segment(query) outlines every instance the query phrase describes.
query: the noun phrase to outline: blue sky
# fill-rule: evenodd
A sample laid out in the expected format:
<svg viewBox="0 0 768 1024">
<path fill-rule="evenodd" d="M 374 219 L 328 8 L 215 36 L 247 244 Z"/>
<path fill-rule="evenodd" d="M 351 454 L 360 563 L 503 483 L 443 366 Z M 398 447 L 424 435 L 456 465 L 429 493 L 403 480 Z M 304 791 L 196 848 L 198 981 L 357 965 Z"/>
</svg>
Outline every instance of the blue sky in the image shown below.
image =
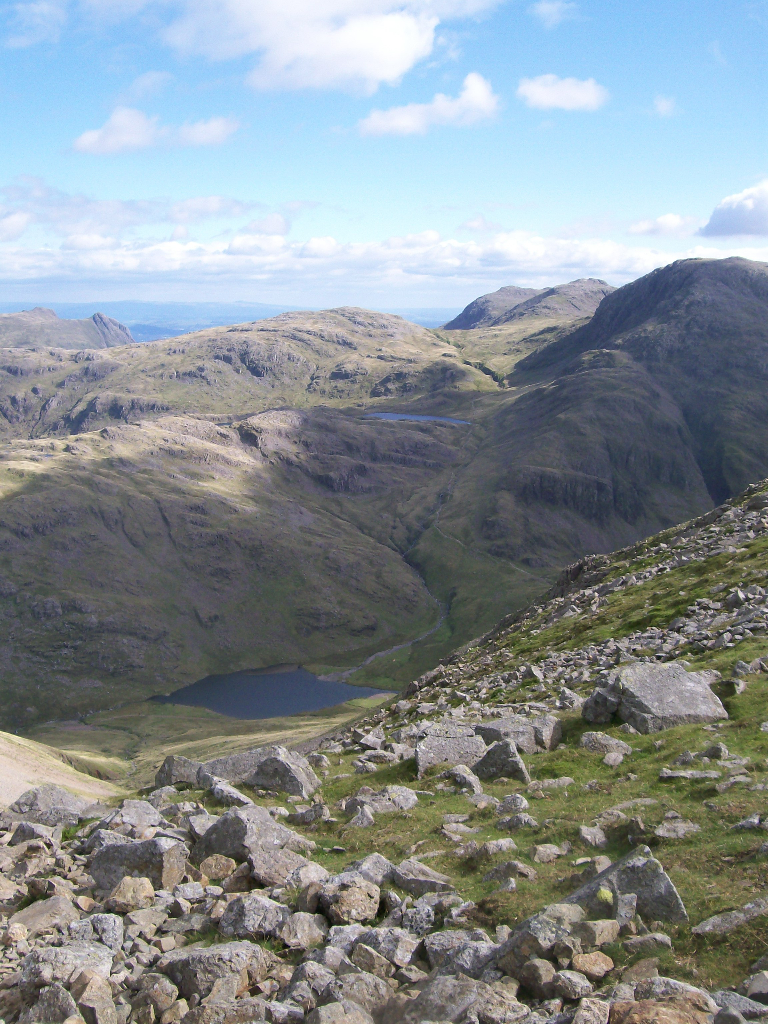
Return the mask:
<svg viewBox="0 0 768 1024">
<path fill-rule="evenodd" d="M 244 300 L 298 305 L 461 306 L 476 295 L 509 283 L 542 285 L 596 275 L 616 285 L 681 256 L 741 254 L 768 261 L 767 3 L 751 0 L 726 5 L 682 0 L 620 4 L 589 0 L 7 0 L 0 10 L 3 46 L 0 64 L 0 296 L 4 300 Z"/>
</svg>

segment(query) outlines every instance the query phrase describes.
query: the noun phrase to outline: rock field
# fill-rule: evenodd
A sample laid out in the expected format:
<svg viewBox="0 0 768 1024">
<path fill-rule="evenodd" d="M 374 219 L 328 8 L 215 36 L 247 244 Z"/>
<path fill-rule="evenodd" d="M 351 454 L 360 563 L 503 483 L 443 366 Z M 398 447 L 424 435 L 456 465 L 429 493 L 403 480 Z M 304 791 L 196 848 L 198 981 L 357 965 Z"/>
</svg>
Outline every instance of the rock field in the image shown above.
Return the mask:
<svg viewBox="0 0 768 1024">
<path fill-rule="evenodd" d="M 246 1024 L 257 1021 L 291 1024 L 724 1024 L 768 1019 L 765 874 L 768 772 L 768 645 L 762 647 L 768 623 L 768 493 L 763 482 L 712 513 L 613 556 L 595 556 L 569 568 L 550 596 L 464 648 L 408 687 L 399 699 L 304 754 L 276 745 L 200 762 L 172 753 L 158 768 L 154 787 L 114 806 L 89 802 L 51 784 L 23 793 L 0 817 L 0 1015 L 7 1024 Z"/>
</svg>

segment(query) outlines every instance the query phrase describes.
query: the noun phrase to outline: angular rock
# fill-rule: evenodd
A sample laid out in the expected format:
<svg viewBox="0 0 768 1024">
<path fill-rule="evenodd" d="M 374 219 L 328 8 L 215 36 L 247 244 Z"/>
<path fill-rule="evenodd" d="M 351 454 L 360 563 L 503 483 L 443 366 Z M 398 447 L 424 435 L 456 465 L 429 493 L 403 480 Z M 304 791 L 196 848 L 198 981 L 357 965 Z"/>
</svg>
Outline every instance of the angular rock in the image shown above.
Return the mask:
<svg viewBox="0 0 768 1024">
<path fill-rule="evenodd" d="M 729 718 L 720 700 L 711 691 L 710 684 L 720 678 L 719 673 L 710 670 L 689 673 L 679 663 L 638 663 L 627 665 L 615 670 L 607 687 L 598 688 L 582 707 L 582 717 L 588 722 L 608 722 L 614 713 L 641 733 L 652 733 L 684 724 L 706 723 Z"/>
<path fill-rule="evenodd" d="M 572 1001 L 576 1001 L 588 996 L 592 993 L 593 987 L 587 978 L 579 972 L 574 970 L 563 970 L 556 973 L 549 986 L 549 990 L 553 996 Z"/>
<path fill-rule="evenodd" d="M 283 942 L 290 948 L 303 949 L 309 949 L 322 944 L 326 939 L 329 928 L 327 921 L 322 915 L 297 912 L 290 917 L 283 927 L 280 936 Z"/>
<path fill-rule="evenodd" d="M 408 931 L 402 928 L 390 927 L 379 927 L 363 932 L 358 940 L 385 958 L 396 967 L 404 967 L 410 964 L 414 954 L 421 941 Z"/>
<path fill-rule="evenodd" d="M 155 787 L 173 786 L 180 782 L 192 786 L 196 785 L 198 769 L 202 766 L 200 762 L 191 760 L 179 755 L 168 755 L 155 775 Z"/>
<path fill-rule="evenodd" d="M 288 849 L 282 849 L 266 845 L 255 848 L 248 858 L 252 876 L 258 884 L 265 887 L 284 886 L 292 872 L 310 863 L 305 857 Z"/>
<path fill-rule="evenodd" d="M 33 1022 L 44 1022 L 44 1024 L 63 1024 L 69 1017 L 77 1015 L 78 1011 L 76 1003 L 68 991 L 59 982 L 40 989 L 38 1001 L 32 1008 L 24 1012 L 19 1019 L 19 1024 L 33 1024 Z"/>
<path fill-rule="evenodd" d="M 374 1016 L 387 1004 L 392 990 L 385 980 L 365 972 L 347 974 L 337 978 L 328 988 L 328 996 L 342 1003 L 353 1003 Z"/>
<path fill-rule="evenodd" d="M 274 958 L 260 946 L 246 940 L 193 949 L 178 949 L 164 955 L 158 962 L 155 969 L 161 972 L 171 979 L 186 999 L 196 996 L 204 998 L 210 994 L 216 982 L 231 977 L 241 979 L 244 971 L 250 984 L 264 980 Z"/>
<path fill-rule="evenodd" d="M 579 838 L 588 845 L 598 849 L 605 849 L 608 845 L 608 840 L 603 830 L 598 826 L 591 827 L 582 825 L 579 828 Z"/>
<path fill-rule="evenodd" d="M 318 894 L 319 905 L 333 925 L 340 925 L 373 920 L 377 916 L 381 894 L 378 886 L 360 876 L 347 879 L 341 878 L 337 880 L 333 878 L 323 884 Z"/>
<path fill-rule="evenodd" d="M 120 914 L 126 914 L 151 907 L 154 901 L 155 886 L 150 879 L 142 877 L 123 877 L 113 890 L 105 902 L 105 909 L 115 911 Z"/>
<path fill-rule="evenodd" d="M 668 921 L 674 923 L 688 921 L 688 916 L 682 901 L 674 885 L 658 860 L 653 857 L 647 846 L 637 848 L 593 878 L 562 902 L 579 904 L 591 914 L 605 914 L 607 904 L 598 896 L 601 890 L 612 892 L 614 908 L 619 895 L 635 893 L 637 897 L 637 911 L 644 919 Z"/>
<path fill-rule="evenodd" d="M 688 999 L 672 999 L 661 1001 L 642 999 L 631 1001 L 617 1001 L 612 1004 L 610 1009 L 609 1024 L 707 1024 L 711 1017 Z"/>
<path fill-rule="evenodd" d="M 262 760 L 274 754 L 277 749 L 284 749 L 271 745 L 247 750 L 206 761 L 202 766 L 207 773 L 218 778 L 222 778 L 235 785 L 244 784 L 252 775 Z"/>
<path fill-rule="evenodd" d="M 486 745 L 482 739 L 467 730 L 460 732 L 457 728 L 454 735 L 429 734 L 416 747 L 417 776 L 421 779 L 429 768 L 440 764 L 472 766 L 485 755 Z"/>
<path fill-rule="evenodd" d="M 581 1000 L 574 1016 L 572 1024 L 608 1024 L 610 1009 L 610 1004 L 602 999 L 587 997 Z"/>
<path fill-rule="evenodd" d="M 668 977 L 660 976 L 637 983 L 636 996 L 637 1000 L 653 999 L 657 1000 L 666 999 L 686 999 L 707 1013 L 716 1013 L 719 1008 L 706 991 Z"/>
<path fill-rule="evenodd" d="M 347 814 L 356 813 L 366 805 L 373 814 L 392 813 L 398 811 L 409 810 L 418 804 L 418 795 L 412 790 L 407 787 L 396 785 L 389 785 L 377 793 L 367 787 L 362 787 L 355 796 L 348 798 L 344 803 L 343 809 Z"/>
<path fill-rule="evenodd" d="M 239 863 L 247 860 L 250 854 L 263 847 L 287 848 L 296 852 L 313 848 L 314 844 L 306 840 L 297 833 L 276 822 L 265 808 L 257 805 L 230 809 L 209 827 L 195 845 L 192 852 L 193 860 L 197 863 L 214 854 L 219 854 L 231 858 Z"/>
<path fill-rule="evenodd" d="M 10 918 L 9 925 L 21 924 L 25 926 L 29 937 L 46 934 L 56 930 L 66 931 L 70 923 L 78 921 L 81 913 L 76 909 L 71 901 L 64 896 L 54 896 L 48 899 L 40 900 L 17 912 Z"/>
<path fill-rule="evenodd" d="M 291 913 L 289 908 L 256 892 L 236 897 L 227 907 L 219 923 L 219 931 L 227 937 L 248 938 L 278 938 Z"/>
<path fill-rule="evenodd" d="M 120 807 L 110 812 L 99 824 L 98 828 L 106 828 L 117 829 L 123 826 L 140 829 L 162 825 L 164 819 L 157 809 L 148 801 L 127 799 L 123 802 Z"/>
<path fill-rule="evenodd" d="M 666 839 L 683 839 L 691 835 L 701 831 L 701 827 L 697 824 L 693 822 L 679 818 L 664 820 L 659 827 L 654 830 L 654 834 L 659 838 Z"/>
<path fill-rule="evenodd" d="M 259 761 L 252 772 L 245 781 L 250 786 L 298 796 L 307 800 L 320 786 L 320 781 L 307 760 L 302 755 L 281 747 L 275 747 L 270 755 Z"/>
<path fill-rule="evenodd" d="M 728 934 L 757 917 L 768 914 L 768 900 L 764 898 L 759 898 L 738 910 L 722 913 L 709 918 L 694 926 L 691 930 L 692 934 L 699 935 L 719 935 Z"/>
<path fill-rule="evenodd" d="M 632 754 L 632 749 L 630 745 L 616 738 L 610 736 L 602 732 L 586 732 L 581 737 L 579 746 L 593 753 L 607 754 L 614 753 L 618 753 L 626 756 Z"/>
<path fill-rule="evenodd" d="M 83 970 L 87 968 L 95 971 L 104 978 L 108 979 L 113 961 L 113 952 L 101 944 L 75 941 L 60 947 L 45 947 L 33 950 L 22 962 L 19 983 L 22 992 L 33 993 L 40 988 L 56 983 L 67 985 Z"/>
<path fill-rule="evenodd" d="M 508 739 L 495 742 L 480 760 L 476 762 L 473 770 L 479 779 L 494 779 L 502 776 L 518 780 L 526 784 L 530 783 L 530 776 L 526 766 L 519 754 L 513 740 Z"/>
<path fill-rule="evenodd" d="M 126 876 L 149 878 L 155 889 L 171 889 L 181 881 L 186 869 L 187 849 L 181 842 L 168 838 L 160 837 L 141 842 L 105 846 L 93 854 L 88 863 L 88 869 L 100 890 L 112 890 Z"/>
<path fill-rule="evenodd" d="M 595 947 L 615 942 L 619 936 L 620 926 L 618 921 L 613 919 L 599 919 L 591 921 L 582 921 L 573 926 L 573 935 L 580 940 L 585 947 Z"/>
<path fill-rule="evenodd" d="M 50 783 L 45 783 L 26 791 L 10 805 L 10 811 L 22 817 L 27 821 L 49 826 L 77 824 L 81 815 L 89 805 L 89 801 L 73 794 L 63 788 Z"/>
<path fill-rule="evenodd" d="M 228 878 L 234 871 L 238 864 L 231 858 L 219 854 L 215 854 L 208 857 L 200 863 L 199 868 L 202 874 L 212 880 L 220 880 Z"/>
<path fill-rule="evenodd" d="M 571 965 L 574 971 L 580 972 L 591 982 L 601 981 L 614 967 L 614 962 L 610 957 L 599 951 L 589 953 L 578 953 L 573 956 Z"/>
<path fill-rule="evenodd" d="M 539 999 L 549 998 L 550 992 L 550 985 L 556 974 L 556 969 L 549 960 L 534 957 L 527 961 L 518 973 L 519 980 L 528 991 L 535 997 Z"/>
<path fill-rule="evenodd" d="M 395 868 L 392 876 L 394 883 L 407 892 L 417 897 L 429 892 L 442 892 L 453 891 L 455 887 L 448 876 L 441 874 L 413 859 L 406 859 Z"/>
<path fill-rule="evenodd" d="M 79 974 L 71 988 L 71 993 L 77 1004 L 78 1011 L 87 1024 L 118 1024 L 118 1019 L 109 983 L 95 972 L 86 969 Z"/>
<path fill-rule="evenodd" d="M 441 774 L 440 778 L 451 778 L 460 789 L 476 796 L 483 794 L 483 786 L 478 778 L 466 765 L 460 764 L 454 766 Z"/>
<path fill-rule="evenodd" d="M 555 716 L 551 715 L 529 718 L 519 715 L 512 715 L 485 722 L 475 726 L 475 732 L 489 745 L 501 740 L 508 739 L 512 740 L 518 749 L 527 754 L 534 754 L 539 751 L 546 751 L 555 749 L 562 739 L 562 730 L 560 722 Z"/>
</svg>

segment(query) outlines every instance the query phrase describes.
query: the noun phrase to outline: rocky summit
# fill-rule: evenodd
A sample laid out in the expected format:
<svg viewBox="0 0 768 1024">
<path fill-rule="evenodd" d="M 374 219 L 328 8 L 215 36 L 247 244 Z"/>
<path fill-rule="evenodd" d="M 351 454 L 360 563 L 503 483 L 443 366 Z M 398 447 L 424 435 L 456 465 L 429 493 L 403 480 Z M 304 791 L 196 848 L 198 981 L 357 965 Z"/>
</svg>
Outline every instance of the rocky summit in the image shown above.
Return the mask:
<svg viewBox="0 0 768 1024">
<path fill-rule="evenodd" d="M 9 1024 L 302 1024 L 731 1024 L 768 1018 L 766 791 L 768 787 L 768 480 L 706 514 L 611 555 L 590 556 L 568 567 L 547 595 L 443 660 L 380 710 L 299 750 L 277 744 L 196 760 L 175 747 L 157 765 L 153 785 L 99 804 L 49 783 L 23 792 L 0 816 L 0 1015 Z"/>
</svg>

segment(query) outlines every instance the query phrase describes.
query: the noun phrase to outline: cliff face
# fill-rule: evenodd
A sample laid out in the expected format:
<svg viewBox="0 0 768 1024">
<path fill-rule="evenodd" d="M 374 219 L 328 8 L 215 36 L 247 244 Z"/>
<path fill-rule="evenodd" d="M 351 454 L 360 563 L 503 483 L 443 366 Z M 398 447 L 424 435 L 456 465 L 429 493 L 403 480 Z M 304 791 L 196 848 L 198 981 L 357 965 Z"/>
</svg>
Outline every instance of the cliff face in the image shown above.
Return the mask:
<svg viewBox="0 0 768 1024">
<path fill-rule="evenodd" d="M 134 340 L 128 328 L 117 321 L 98 312 L 91 317 L 81 320 L 60 319 L 53 310 L 37 306 L 34 310 L 0 315 L 0 346 L 11 348 L 32 348 L 49 347 L 67 349 L 100 349 L 128 344 L 132 344 Z"/>
</svg>

